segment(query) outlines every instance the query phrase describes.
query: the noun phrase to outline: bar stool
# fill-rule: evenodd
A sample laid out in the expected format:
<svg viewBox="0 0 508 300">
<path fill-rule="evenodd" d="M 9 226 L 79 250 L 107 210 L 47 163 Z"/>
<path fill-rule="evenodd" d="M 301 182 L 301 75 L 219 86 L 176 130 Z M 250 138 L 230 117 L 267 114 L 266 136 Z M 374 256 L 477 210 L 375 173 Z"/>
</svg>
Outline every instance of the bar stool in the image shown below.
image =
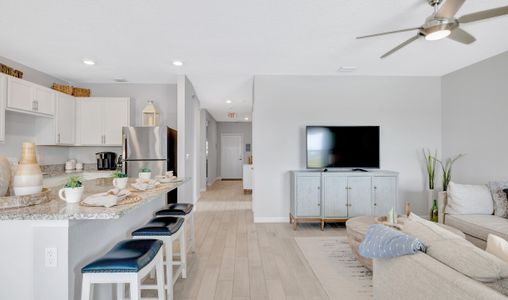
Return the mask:
<svg viewBox="0 0 508 300">
<path fill-rule="evenodd" d="M 168 205 L 167 209 L 160 210 L 155 213 L 156 216 L 164 216 L 183 217 L 185 220 L 184 226 L 186 226 L 189 221 L 190 223 L 191 252 L 195 252 L 196 247 L 195 246 L 195 235 L 194 212 L 194 205 L 186 203 L 173 203 Z"/>
<path fill-rule="evenodd" d="M 124 300 L 124 284 L 129 282 L 130 288 L 130 300 L 141 300 L 141 295 L 140 282 L 154 267 L 156 271 L 156 285 L 159 300 L 165 299 L 164 294 L 164 279 L 163 258 L 162 251 L 159 251 L 163 245 L 162 241 L 154 239 L 147 239 L 143 240 L 129 240 L 121 241 L 102 257 L 90 263 L 81 269 L 83 275 L 82 284 L 81 300 L 89 300 L 93 290 L 93 284 L 102 283 L 117 283 L 117 299 Z"/>
<path fill-rule="evenodd" d="M 186 263 L 185 240 L 185 234 L 182 226 L 184 222 L 183 218 L 169 217 L 155 217 L 144 226 L 133 231 L 132 234 L 133 239 L 152 239 L 154 238 L 162 241 L 164 245 L 164 250 L 165 256 L 164 263 L 166 267 L 166 278 L 167 300 L 173 300 L 173 286 L 180 274 L 185 280 L 187 269 Z M 177 239 L 179 239 L 180 245 L 180 261 L 175 261 L 173 257 L 173 242 Z M 153 289 L 154 285 L 141 285 L 141 289 Z M 179 266 L 175 274 L 173 272 L 173 268 L 174 264 Z"/>
</svg>

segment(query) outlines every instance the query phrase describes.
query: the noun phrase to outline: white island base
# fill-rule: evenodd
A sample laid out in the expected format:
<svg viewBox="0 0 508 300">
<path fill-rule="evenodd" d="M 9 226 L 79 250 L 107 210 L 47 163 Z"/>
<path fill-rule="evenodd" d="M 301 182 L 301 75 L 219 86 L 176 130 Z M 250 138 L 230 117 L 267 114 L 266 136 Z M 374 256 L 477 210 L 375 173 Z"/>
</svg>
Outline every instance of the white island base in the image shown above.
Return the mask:
<svg viewBox="0 0 508 300">
<path fill-rule="evenodd" d="M 153 193 L 139 204 L 130 207 L 117 216 L 109 213 L 100 214 L 100 210 L 109 211 L 113 209 L 99 208 L 84 208 L 76 204 L 65 204 L 65 215 L 72 214 L 72 210 L 80 211 L 84 210 L 88 213 L 92 210 L 97 210 L 98 214 L 92 219 L 90 214 L 76 214 L 90 219 L 42 219 L 40 215 L 20 214 L 28 208 L 5 211 L 0 211 L 0 236 L 2 243 L 0 250 L 0 299 L 33 300 L 46 299 L 57 300 L 80 299 L 81 285 L 81 268 L 85 265 L 107 252 L 114 245 L 121 240 L 131 238 L 130 233 L 135 229 L 145 224 L 149 219 L 153 217 L 153 213 L 166 205 L 165 194 L 176 186 L 162 190 L 155 194 Z M 93 299 L 113 299 L 114 289 L 110 283 L 95 286 Z M 53 214 L 53 218 L 62 217 Z"/>
</svg>

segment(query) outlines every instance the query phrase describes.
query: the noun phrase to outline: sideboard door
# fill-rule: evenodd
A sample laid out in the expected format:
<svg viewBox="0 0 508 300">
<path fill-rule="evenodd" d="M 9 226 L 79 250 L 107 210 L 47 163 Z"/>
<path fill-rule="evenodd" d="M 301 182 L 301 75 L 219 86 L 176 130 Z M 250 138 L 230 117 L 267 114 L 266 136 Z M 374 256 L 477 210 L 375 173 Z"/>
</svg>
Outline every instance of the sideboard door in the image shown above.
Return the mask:
<svg viewBox="0 0 508 300">
<path fill-rule="evenodd" d="M 321 180 L 320 176 L 296 176 L 296 217 L 321 217 Z"/>
<path fill-rule="evenodd" d="M 334 174 L 323 174 L 323 214 L 324 218 L 347 218 L 347 177 Z"/>
<path fill-rule="evenodd" d="M 373 214 L 377 216 L 382 216 L 387 215 L 389 211 L 393 208 L 397 209 L 396 205 L 397 193 L 397 177 L 389 177 L 379 176 L 377 177 L 373 177 Z"/>
<path fill-rule="evenodd" d="M 348 178 L 348 217 L 350 218 L 358 216 L 372 215 L 372 182 L 371 177 L 363 176 L 352 176 Z"/>
</svg>

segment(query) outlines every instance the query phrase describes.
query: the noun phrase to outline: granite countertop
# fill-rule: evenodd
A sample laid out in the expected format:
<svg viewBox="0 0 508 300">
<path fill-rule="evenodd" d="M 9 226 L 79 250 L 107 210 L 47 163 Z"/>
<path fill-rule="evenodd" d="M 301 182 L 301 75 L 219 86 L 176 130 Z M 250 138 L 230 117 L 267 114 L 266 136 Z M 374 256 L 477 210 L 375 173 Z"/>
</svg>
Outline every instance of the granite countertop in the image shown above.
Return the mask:
<svg viewBox="0 0 508 300">
<path fill-rule="evenodd" d="M 8 209 L 0 210 L 0 220 L 98 220 L 117 219 L 143 205 L 186 183 L 189 179 L 187 178 L 182 181 L 176 183 L 162 184 L 156 189 L 152 191 L 134 192 L 143 199 L 135 203 L 116 206 L 110 208 L 100 207 L 90 207 L 82 206 L 77 203 L 71 204 L 59 199 L 57 193 L 62 186 L 51 188 L 51 201 L 46 203 L 22 208 Z M 112 178 L 100 178 L 87 181 L 84 182 L 85 189 L 83 199 L 89 195 L 106 191 L 112 188 Z M 136 179 L 130 179 L 131 182 Z"/>
</svg>

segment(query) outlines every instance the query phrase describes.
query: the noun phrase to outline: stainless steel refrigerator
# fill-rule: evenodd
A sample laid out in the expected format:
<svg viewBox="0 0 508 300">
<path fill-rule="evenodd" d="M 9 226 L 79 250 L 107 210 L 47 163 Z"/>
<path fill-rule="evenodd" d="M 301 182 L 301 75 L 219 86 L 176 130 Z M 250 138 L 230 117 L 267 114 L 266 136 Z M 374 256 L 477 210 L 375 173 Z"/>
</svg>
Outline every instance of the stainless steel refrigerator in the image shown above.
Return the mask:
<svg viewBox="0 0 508 300">
<path fill-rule="evenodd" d="M 153 177 L 164 174 L 167 170 L 168 132 L 168 127 L 123 127 L 123 149 L 122 153 L 123 163 L 122 170 L 130 177 L 137 177 L 140 170 L 144 168 L 150 168 Z"/>
</svg>

